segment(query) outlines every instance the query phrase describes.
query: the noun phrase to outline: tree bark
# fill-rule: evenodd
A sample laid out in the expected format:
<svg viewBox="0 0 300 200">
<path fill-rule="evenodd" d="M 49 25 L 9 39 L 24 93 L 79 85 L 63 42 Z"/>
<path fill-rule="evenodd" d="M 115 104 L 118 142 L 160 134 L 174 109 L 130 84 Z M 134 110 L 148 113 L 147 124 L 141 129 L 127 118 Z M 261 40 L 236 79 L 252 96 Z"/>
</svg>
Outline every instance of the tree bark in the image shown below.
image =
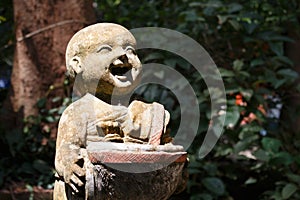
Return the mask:
<svg viewBox="0 0 300 200">
<path fill-rule="evenodd" d="M 38 100 L 43 97 L 60 96 L 63 94 L 63 84 L 65 73 L 65 50 L 68 42 L 74 33 L 85 26 L 90 24 L 96 21 L 94 9 L 92 5 L 93 1 L 89 0 L 14 0 L 14 16 L 16 40 L 13 68 L 11 79 L 12 86 L 9 97 L 11 108 L 14 113 L 19 113 L 19 116 L 24 117 L 37 114 L 38 109 L 34 106 Z"/>
<path fill-rule="evenodd" d="M 291 133 L 292 131 L 295 135 L 296 134 L 300 133 L 300 125 L 299 127 L 300 119 L 299 115 L 300 109 L 300 96 L 299 92 L 295 92 L 295 90 L 292 91 L 294 92 L 289 92 L 288 104 L 291 109 L 287 111 L 289 113 L 284 113 L 286 118 L 285 119 L 289 121 L 290 126 L 289 126 Z M 295 64 L 294 69 L 296 71 L 300 74 L 300 59 L 299 55 L 300 49 L 300 37 L 299 33 L 298 33 L 292 29 L 289 32 L 289 37 L 290 37 L 295 41 L 292 43 L 287 43 L 286 48 L 287 55 L 294 63 Z M 295 85 L 296 87 L 300 82 L 300 78 L 298 78 Z"/>
<path fill-rule="evenodd" d="M 285 145 L 284 146 L 288 151 L 296 155 L 298 152 L 297 142 L 300 138 L 300 125 L 299 127 L 300 119 L 299 115 L 300 113 L 300 92 L 294 89 L 287 92 L 287 97 L 285 97 L 285 103 L 287 106 L 283 105 L 282 115 L 281 119 L 283 127 L 284 132 L 281 137 Z M 298 31 L 291 25 L 289 25 L 288 36 L 294 40 L 294 42 L 286 43 L 285 49 L 286 51 L 286 55 L 293 61 L 294 65 L 293 70 L 297 71 L 300 75 L 300 60 L 299 56 L 300 46 L 300 35 Z M 300 78 L 299 76 L 295 83 L 295 87 L 300 84 Z"/>
</svg>

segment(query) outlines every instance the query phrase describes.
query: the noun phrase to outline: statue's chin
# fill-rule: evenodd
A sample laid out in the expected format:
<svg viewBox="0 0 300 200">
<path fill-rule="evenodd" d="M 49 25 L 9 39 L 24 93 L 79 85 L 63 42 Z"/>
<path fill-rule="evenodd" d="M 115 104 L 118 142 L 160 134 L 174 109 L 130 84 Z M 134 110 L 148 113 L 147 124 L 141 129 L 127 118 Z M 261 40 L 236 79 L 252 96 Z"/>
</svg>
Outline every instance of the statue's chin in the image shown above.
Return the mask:
<svg viewBox="0 0 300 200">
<path fill-rule="evenodd" d="M 110 74 L 110 78 L 113 80 L 114 84 L 115 87 L 120 88 L 127 88 L 131 86 L 133 81 L 132 77 L 130 73 L 126 73 L 128 74 L 120 75 L 114 75 Z"/>
<path fill-rule="evenodd" d="M 112 81 L 110 82 L 113 82 L 113 89 L 111 93 L 113 95 L 117 95 L 117 96 L 121 95 L 125 95 L 130 93 L 136 88 L 140 81 L 140 74 L 137 74 L 136 71 L 132 70 L 131 70 L 126 73 L 122 75 L 116 75 L 110 74 L 110 78 Z"/>
</svg>

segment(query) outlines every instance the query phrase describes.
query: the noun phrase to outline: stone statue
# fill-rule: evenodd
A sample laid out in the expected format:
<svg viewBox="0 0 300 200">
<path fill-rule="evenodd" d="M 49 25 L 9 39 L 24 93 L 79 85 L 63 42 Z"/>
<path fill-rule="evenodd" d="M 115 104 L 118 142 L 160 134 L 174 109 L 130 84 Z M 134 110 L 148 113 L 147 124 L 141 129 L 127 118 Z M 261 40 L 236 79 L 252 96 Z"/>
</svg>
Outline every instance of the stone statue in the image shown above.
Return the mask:
<svg viewBox="0 0 300 200">
<path fill-rule="evenodd" d="M 109 160 L 98 157 L 106 154 L 100 152 L 105 149 L 110 153 L 110 162 L 123 159 L 123 156 L 114 158 L 112 144 L 125 145 L 127 149 L 153 149 L 153 147 L 164 146 L 171 142 L 171 138 L 165 133 L 170 117 L 169 113 L 160 103 L 145 103 L 134 99 L 129 105 L 126 101 L 133 90 L 138 85 L 142 75 L 142 65 L 135 51 L 136 41 L 132 34 L 125 28 L 119 25 L 110 23 L 99 23 L 87 27 L 79 31 L 71 38 L 66 51 L 66 64 L 68 75 L 76 77 L 74 86 L 79 94 L 80 98 L 67 107 L 63 113 L 59 122 L 56 147 L 55 166 L 57 173 L 57 179 L 54 190 L 54 199 L 117 199 L 122 191 L 103 195 L 105 189 L 103 185 L 110 172 L 106 176 L 103 172 L 107 170 L 103 164 Z M 160 147 L 174 151 L 182 151 L 182 148 L 170 145 L 170 147 Z M 93 145 L 98 149 L 96 153 L 92 150 Z M 102 186 L 97 187 L 97 181 L 101 182 Z M 95 195 L 95 190 L 99 190 L 99 196 Z M 95 175 L 97 170 L 102 175 Z M 92 183 L 86 183 L 92 178 Z M 119 197 L 123 199 L 132 199 L 125 197 Z M 176 183 L 173 192 L 177 188 Z M 91 151 L 87 150 L 90 145 Z M 99 180 L 94 181 L 97 176 Z M 180 181 L 181 177 L 175 180 Z"/>
</svg>

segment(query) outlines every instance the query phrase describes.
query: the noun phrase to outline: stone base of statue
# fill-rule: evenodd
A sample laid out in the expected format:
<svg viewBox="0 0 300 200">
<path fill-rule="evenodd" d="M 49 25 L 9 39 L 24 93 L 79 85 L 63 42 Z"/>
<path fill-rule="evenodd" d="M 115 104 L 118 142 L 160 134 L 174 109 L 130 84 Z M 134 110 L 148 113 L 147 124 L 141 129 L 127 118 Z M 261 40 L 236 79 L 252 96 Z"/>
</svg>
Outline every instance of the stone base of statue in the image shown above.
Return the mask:
<svg viewBox="0 0 300 200">
<path fill-rule="evenodd" d="M 160 145 L 156 146 L 150 145 L 102 142 L 90 142 L 87 147 L 87 155 L 90 163 L 86 175 L 86 183 L 80 196 L 72 194 L 70 188 L 66 188 L 67 195 L 67 199 L 119 200 L 154 200 L 160 200 L 169 199 L 171 195 L 179 193 L 185 189 L 187 180 L 186 163 L 187 155 L 181 146 L 171 145 Z"/>
</svg>

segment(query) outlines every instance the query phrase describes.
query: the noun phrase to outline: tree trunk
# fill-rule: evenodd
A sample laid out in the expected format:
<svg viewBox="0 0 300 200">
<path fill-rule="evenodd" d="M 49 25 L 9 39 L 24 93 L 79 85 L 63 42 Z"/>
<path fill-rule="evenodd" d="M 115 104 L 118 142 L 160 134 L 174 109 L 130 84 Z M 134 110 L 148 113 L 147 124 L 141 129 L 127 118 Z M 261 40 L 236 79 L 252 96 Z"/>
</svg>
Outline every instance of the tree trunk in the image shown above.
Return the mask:
<svg viewBox="0 0 300 200">
<path fill-rule="evenodd" d="M 294 89 L 291 92 L 287 90 L 287 94 L 285 98 L 285 104 L 288 106 L 283 106 L 282 115 L 281 119 L 283 127 L 284 132 L 282 135 L 282 140 L 284 144 L 284 148 L 290 152 L 296 155 L 298 154 L 298 149 L 297 144 L 300 140 L 300 125 L 299 127 L 300 119 L 300 93 Z M 294 40 L 294 42 L 287 43 L 285 47 L 287 55 L 293 62 L 294 66 L 293 70 L 297 71 L 300 75 L 300 60 L 299 56 L 300 46 L 300 35 L 294 27 L 290 25 L 288 31 L 288 36 Z M 300 83 L 300 78 L 299 76 L 295 83 L 296 88 Z"/>
<path fill-rule="evenodd" d="M 95 22 L 96 18 L 92 4 L 93 0 L 46 0 L 42 1 L 38 0 L 14 0 L 14 16 L 16 40 L 13 68 L 11 79 L 12 87 L 9 96 L 11 108 L 15 113 L 19 113 L 19 118 L 37 114 L 36 102 L 42 97 L 59 96 L 63 93 L 63 84 L 65 73 L 65 50 L 69 40 L 75 32 L 87 25 Z"/>
<path fill-rule="evenodd" d="M 291 110 L 285 111 L 289 113 L 284 113 L 284 120 L 288 120 L 290 129 L 292 131 L 295 133 L 300 133 L 300 125 L 299 127 L 300 119 L 299 115 L 300 111 L 300 94 L 295 92 L 295 93 L 290 94 L 288 101 L 289 107 L 294 109 Z M 286 44 L 286 49 L 287 55 L 294 63 L 294 68 L 300 75 L 300 59 L 299 55 L 300 49 L 300 35 L 295 31 L 291 30 L 289 33 L 289 37 L 291 37 L 295 42 Z M 300 84 L 300 79 L 299 77 L 296 83 L 296 84 Z"/>
</svg>

